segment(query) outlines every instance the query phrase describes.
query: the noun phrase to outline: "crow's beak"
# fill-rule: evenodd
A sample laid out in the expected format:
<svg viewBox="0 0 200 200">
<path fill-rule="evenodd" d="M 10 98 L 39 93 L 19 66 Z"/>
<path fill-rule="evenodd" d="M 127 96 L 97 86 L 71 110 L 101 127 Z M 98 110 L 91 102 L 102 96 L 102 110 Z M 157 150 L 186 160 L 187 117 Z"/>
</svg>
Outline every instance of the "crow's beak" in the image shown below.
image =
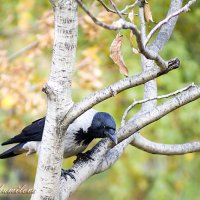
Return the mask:
<svg viewBox="0 0 200 200">
<path fill-rule="evenodd" d="M 117 135 L 116 135 L 114 130 L 112 129 L 110 129 L 104 132 L 107 137 L 110 138 L 116 145 L 118 143 L 117 139 Z"/>
</svg>

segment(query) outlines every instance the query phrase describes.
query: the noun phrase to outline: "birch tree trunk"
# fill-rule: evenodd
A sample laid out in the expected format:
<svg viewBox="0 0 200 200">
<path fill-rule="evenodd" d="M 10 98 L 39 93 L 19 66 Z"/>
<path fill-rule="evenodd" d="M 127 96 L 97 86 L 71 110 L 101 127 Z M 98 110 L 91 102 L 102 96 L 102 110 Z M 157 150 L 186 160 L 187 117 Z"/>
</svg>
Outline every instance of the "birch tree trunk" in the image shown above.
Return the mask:
<svg viewBox="0 0 200 200">
<path fill-rule="evenodd" d="M 76 47 L 77 43 L 77 5 L 74 1 L 65 0 L 61 1 L 51 1 L 53 7 L 55 22 L 55 27 L 52 65 L 50 79 L 44 87 L 43 90 L 47 95 L 48 101 L 48 107 L 43 136 L 41 146 L 37 171 L 34 188 L 35 192 L 32 196 L 31 200 L 38 200 L 43 199 L 54 200 L 59 199 L 59 190 L 61 167 L 63 156 L 63 141 L 65 130 L 60 128 L 61 121 L 63 117 L 72 106 L 71 91 L 71 82 L 74 65 Z"/>
</svg>

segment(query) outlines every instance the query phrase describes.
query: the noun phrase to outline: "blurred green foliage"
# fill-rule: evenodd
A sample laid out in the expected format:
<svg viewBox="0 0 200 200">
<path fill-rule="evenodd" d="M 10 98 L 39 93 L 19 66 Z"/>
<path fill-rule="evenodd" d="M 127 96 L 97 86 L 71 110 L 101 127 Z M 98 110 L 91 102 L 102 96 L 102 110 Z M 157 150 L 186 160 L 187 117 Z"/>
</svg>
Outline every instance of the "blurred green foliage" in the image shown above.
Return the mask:
<svg viewBox="0 0 200 200">
<path fill-rule="evenodd" d="M 0 12 L 0 54 L 5 61 L 0 67 L 0 81 L 1 88 L 0 95 L 0 142 L 20 132 L 23 127 L 32 121 L 44 115 L 46 109 L 45 96 L 40 91 L 48 76 L 50 67 L 52 47 L 44 44 L 35 47 L 9 61 L 9 56 L 19 51 L 24 47 L 36 41 L 43 35 L 47 42 L 50 38 L 40 26 L 40 18 L 46 19 L 44 13 L 51 9 L 48 1 L 13 0 L 1 1 Z M 153 200 L 157 199 L 164 200 L 195 200 L 199 199 L 200 193 L 199 187 L 200 178 L 199 171 L 200 159 L 197 153 L 180 156 L 165 156 L 149 154 L 130 146 L 125 151 L 123 155 L 111 169 L 87 180 L 72 197 L 73 200 L 80 199 L 88 199 L 139 200 Z M 117 32 L 105 30 L 94 25 L 80 9 L 79 16 L 80 21 L 77 56 L 77 66 L 84 66 L 74 73 L 73 94 L 74 101 L 78 101 L 93 91 L 108 85 L 122 78 L 117 67 L 109 57 L 109 48 Z M 170 40 L 160 54 L 166 59 L 177 57 L 182 61 L 179 69 L 157 79 L 159 94 L 165 94 L 181 88 L 192 82 L 200 84 L 200 34 L 200 2 L 196 2 L 189 13 L 181 14 L 174 32 Z M 199 100 L 172 113 L 142 130 L 141 132 L 146 138 L 163 143 L 181 143 L 199 140 L 200 109 L 199 109 Z M 24 155 L 12 159 L 0 160 L 0 183 L 9 186 L 26 184 L 33 185 L 36 168 L 37 156 L 24 157 Z M 116 120 L 119 128 L 122 115 L 127 106 L 135 99 L 142 99 L 144 89 L 140 86 L 124 92 L 99 104 L 95 108 L 112 114 Z M 131 51 L 128 31 L 120 31 L 124 36 L 123 47 L 122 47 L 124 59 L 130 74 L 138 74 L 141 69 L 139 55 L 135 55 Z M 154 21 L 158 22 L 165 17 L 170 1 L 162 1 L 150 0 Z M 92 3 L 92 12 L 103 20 L 108 22 L 116 17 L 107 13 L 96 3 Z M 74 158 L 64 161 L 64 168 L 70 167 Z M 132 2 L 127 0 L 122 2 L 117 1 L 120 8 Z M 148 30 L 154 27 L 154 23 L 150 23 L 146 26 Z M 139 111 L 139 107 L 131 111 L 130 116 Z M 29 199 L 29 196 L 20 196 L 20 199 Z M 0 196 L 0 199 L 8 199 L 8 197 Z M 139 23 L 135 16 L 135 24 Z M 7 147 L 1 147 L 2 152 Z M 15 199 L 11 195 L 9 199 Z"/>
</svg>

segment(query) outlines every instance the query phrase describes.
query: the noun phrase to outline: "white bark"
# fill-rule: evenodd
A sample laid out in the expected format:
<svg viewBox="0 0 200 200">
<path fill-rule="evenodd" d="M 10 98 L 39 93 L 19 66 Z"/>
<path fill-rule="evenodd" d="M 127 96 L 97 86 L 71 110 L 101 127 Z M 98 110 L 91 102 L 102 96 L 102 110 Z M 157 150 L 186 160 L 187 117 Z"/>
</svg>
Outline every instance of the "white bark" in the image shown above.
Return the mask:
<svg viewBox="0 0 200 200">
<path fill-rule="evenodd" d="M 64 114 L 69 110 L 72 105 L 71 94 L 71 82 L 74 65 L 75 53 L 77 41 L 77 4 L 73 1 L 66 0 L 62 1 L 52 1 L 53 8 L 54 12 L 55 22 L 54 46 L 51 73 L 50 78 L 43 90 L 47 94 L 48 102 L 48 107 L 41 147 L 37 171 L 34 188 L 35 192 L 32 196 L 31 200 L 38 200 L 42 199 L 55 200 L 59 199 L 59 188 L 61 171 L 61 167 L 63 156 L 63 142 L 64 130 L 60 128 L 60 122 Z"/>
</svg>

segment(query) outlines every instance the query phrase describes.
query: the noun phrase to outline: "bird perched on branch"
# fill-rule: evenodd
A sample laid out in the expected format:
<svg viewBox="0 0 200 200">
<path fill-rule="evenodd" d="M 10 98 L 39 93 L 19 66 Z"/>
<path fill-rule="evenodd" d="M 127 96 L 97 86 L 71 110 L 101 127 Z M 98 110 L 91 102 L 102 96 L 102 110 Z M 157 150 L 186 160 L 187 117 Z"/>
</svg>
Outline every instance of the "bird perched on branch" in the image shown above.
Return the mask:
<svg viewBox="0 0 200 200">
<path fill-rule="evenodd" d="M 107 113 L 103 112 L 98 112 L 94 109 L 90 109 L 84 113 L 72 122 L 66 130 L 66 134 L 64 140 L 64 152 L 63 157 L 65 158 L 73 156 L 78 154 L 84 151 L 92 140 L 95 138 L 103 138 L 107 137 L 111 139 L 117 145 L 117 137 L 115 133 L 116 127 L 115 121 L 112 116 Z M 33 122 L 22 130 L 21 133 L 1 144 L 4 145 L 13 144 L 18 143 L 18 144 L 4 152 L 0 155 L 0 159 L 3 159 L 16 156 L 20 154 L 25 153 L 28 155 L 35 153 L 39 153 L 40 149 L 40 145 L 42 138 L 45 121 L 45 117 Z"/>
</svg>

